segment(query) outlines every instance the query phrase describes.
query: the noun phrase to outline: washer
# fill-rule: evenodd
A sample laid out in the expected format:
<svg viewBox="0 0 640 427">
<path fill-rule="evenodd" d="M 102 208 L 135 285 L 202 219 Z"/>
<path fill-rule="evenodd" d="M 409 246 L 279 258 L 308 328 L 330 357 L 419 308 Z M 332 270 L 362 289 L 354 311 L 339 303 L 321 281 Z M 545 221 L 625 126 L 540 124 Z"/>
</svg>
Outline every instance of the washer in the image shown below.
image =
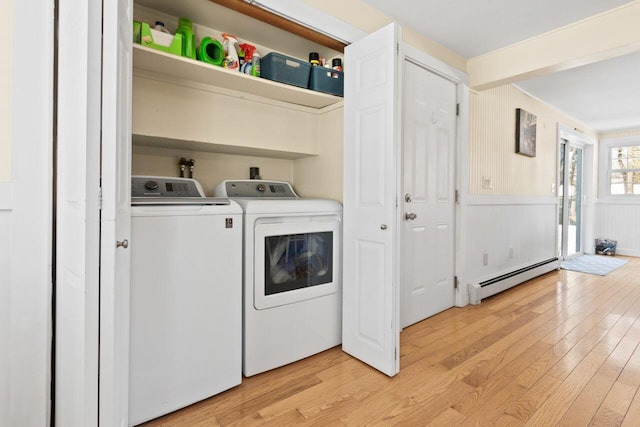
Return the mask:
<svg viewBox="0 0 640 427">
<path fill-rule="evenodd" d="M 299 198 L 288 182 L 253 180 L 227 180 L 216 186 L 215 196 L 230 197 L 242 206 L 244 213 L 244 241 L 243 372 L 245 376 L 251 376 L 301 359 L 341 344 L 341 236 L 342 206 L 334 200 Z"/>
<path fill-rule="evenodd" d="M 192 179 L 133 176 L 132 183 L 130 326 L 129 423 L 135 425 L 181 408 L 240 384 L 241 380 L 242 290 L 242 210 L 236 202 L 221 198 L 205 198 L 199 183 Z"/>
</svg>

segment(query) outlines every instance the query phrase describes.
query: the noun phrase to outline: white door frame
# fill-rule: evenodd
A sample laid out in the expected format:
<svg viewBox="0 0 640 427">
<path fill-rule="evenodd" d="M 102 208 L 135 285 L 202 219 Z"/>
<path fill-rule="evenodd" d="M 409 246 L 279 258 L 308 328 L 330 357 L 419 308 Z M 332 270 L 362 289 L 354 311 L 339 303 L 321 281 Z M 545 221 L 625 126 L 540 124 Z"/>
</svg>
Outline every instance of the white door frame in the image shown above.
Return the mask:
<svg viewBox="0 0 640 427">
<path fill-rule="evenodd" d="M 556 152 L 558 156 L 556 163 L 557 170 L 556 175 L 556 196 L 557 198 L 556 223 L 558 219 L 560 207 L 559 187 L 560 189 L 559 168 L 560 163 L 559 152 L 562 143 L 566 141 L 570 144 L 583 149 L 582 180 L 582 214 L 581 233 L 582 249 L 581 253 L 594 253 L 593 232 L 594 213 L 593 204 L 595 197 L 595 191 L 594 178 L 598 175 L 593 172 L 594 158 L 594 141 L 590 139 L 583 134 L 568 126 L 558 122 L 557 129 L 557 147 Z M 562 248 L 561 246 L 555 250 L 562 257 Z"/>
<path fill-rule="evenodd" d="M 2 4 L 1 10 L 9 14 L 8 19 L 13 26 L 5 29 L 8 39 L 0 78 L 8 78 L 9 98 L 0 99 L 0 104 L 7 102 L 8 128 L 2 128 L 0 137 L 9 139 L 11 146 L 10 181 L 0 183 L 0 253 L 4 257 L 0 262 L 0 368 L 0 424 L 13 426 L 50 425 L 51 406 L 52 266 L 53 88 L 54 2 L 42 0 L 28 1 L 13 0 Z M 35 40 L 38 46 L 38 54 L 32 54 Z"/>
</svg>

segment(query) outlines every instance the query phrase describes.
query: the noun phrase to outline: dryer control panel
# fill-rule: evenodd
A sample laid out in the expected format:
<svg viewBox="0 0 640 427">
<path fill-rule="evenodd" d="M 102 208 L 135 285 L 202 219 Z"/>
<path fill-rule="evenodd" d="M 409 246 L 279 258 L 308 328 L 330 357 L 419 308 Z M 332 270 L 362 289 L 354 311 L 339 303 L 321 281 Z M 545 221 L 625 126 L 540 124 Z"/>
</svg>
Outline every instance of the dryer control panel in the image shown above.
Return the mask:
<svg viewBox="0 0 640 427">
<path fill-rule="evenodd" d="M 218 197 L 260 198 L 274 198 L 295 199 L 299 198 L 289 182 L 281 181 L 253 180 L 225 180 L 216 187 L 214 194 Z"/>
</svg>

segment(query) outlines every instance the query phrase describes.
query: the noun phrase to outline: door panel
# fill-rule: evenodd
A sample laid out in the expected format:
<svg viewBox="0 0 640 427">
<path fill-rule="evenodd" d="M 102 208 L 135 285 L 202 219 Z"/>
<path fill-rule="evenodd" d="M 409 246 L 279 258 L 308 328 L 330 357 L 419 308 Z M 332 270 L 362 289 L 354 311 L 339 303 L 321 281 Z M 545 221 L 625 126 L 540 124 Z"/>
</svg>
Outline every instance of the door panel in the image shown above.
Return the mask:
<svg viewBox="0 0 640 427">
<path fill-rule="evenodd" d="M 343 245 L 343 350 L 390 376 L 395 375 L 400 370 L 397 357 L 399 344 L 398 299 L 398 287 L 395 243 L 397 234 L 396 228 L 397 138 L 397 70 L 396 51 L 399 29 L 392 24 L 347 47 L 345 53 L 345 67 L 352 72 L 345 74 L 345 129 Z"/>
<path fill-rule="evenodd" d="M 559 154 L 559 187 L 558 191 L 560 196 L 559 207 L 559 228 L 558 232 L 560 253 L 561 257 L 568 258 L 579 255 L 583 253 L 582 242 L 582 174 L 583 148 L 575 146 L 567 141 L 560 143 Z"/>
<path fill-rule="evenodd" d="M 128 424 L 129 344 L 130 254 L 127 248 L 130 237 L 131 125 L 132 39 L 131 34 L 132 0 L 104 0 L 103 5 L 102 113 L 102 199 L 101 234 L 100 307 L 100 380 L 99 425 L 124 426 Z"/>
<path fill-rule="evenodd" d="M 55 356 L 55 425 L 94 425 L 98 416 L 99 254 L 99 212 L 98 197 L 100 182 L 100 74 L 86 71 L 99 69 L 101 60 L 101 3 L 78 0 L 65 0 L 60 2 L 58 52 L 58 90 L 56 189 L 56 282 L 55 305 L 56 309 Z"/>
<path fill-rule="evenodd" d="M 402 304 L 401 315 L 403 328 L 452 306 L 454 302 L 453 276 L 454 272 L 454 171 L 456 85 L 409 61 L 405 64 L 403 126 L 403 213 L 403 239 L 401 251 L 402 267 Z"/>
</svg>

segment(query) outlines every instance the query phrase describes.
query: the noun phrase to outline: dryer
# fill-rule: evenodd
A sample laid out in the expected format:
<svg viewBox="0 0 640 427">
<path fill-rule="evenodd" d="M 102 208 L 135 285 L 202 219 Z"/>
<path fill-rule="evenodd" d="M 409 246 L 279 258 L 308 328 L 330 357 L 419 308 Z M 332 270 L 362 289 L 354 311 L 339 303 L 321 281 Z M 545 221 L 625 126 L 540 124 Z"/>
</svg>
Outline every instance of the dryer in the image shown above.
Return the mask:
<svg viewBox="0 0 640 427">
<path fill-rule="evenodd" d="M 242 294 L 242 210 L 234 201 L 222 198 L 205 198 L 198 182 L 192 179 L 139 176 L 133 176 L 132 182 L 130 326 L 129 423 L 135 425 L 181 408 L 240 384 L 241 380 Z"/>
<path fill-rule="evenodd" d="M 227 180 L 216 186 L 215 195 L 232 198 L 242 206 L 244 212 L 243 337 L 243 372 L 246 377 L 285 365 L 341 344 L 342 295 L 341 280 L 341 253 L 342 207 L 337 201 L 324 199 L 306 199 L 298 197 L 288 182 L 255 180 Z"/>
</svg>

